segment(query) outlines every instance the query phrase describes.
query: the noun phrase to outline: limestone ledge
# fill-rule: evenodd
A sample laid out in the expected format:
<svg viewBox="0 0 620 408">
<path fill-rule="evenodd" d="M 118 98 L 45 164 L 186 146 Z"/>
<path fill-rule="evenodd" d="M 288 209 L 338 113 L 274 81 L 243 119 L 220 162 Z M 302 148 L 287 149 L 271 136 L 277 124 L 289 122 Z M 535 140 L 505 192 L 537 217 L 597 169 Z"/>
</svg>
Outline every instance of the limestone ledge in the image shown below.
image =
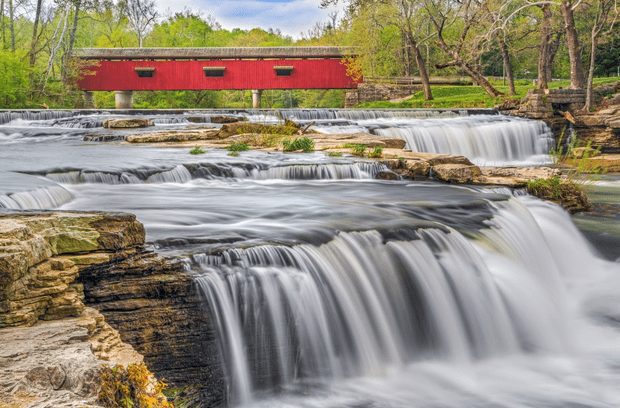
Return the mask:
<svg viewBox="0 0 620 408">
<path fill-rule="evenodd" d="M 0 328 L 34 324 L 40 320 L 52 320 L 79 316 L 84 309 L 82 285 L 77 280 L 82 263 L 106 262 L 106 253 L 139 246 L 144 244 L 144 228 L 133 215 L 123 214 L 53 212 L 14 215 L 8 214 L 0 215 Z"/>
<path fill-rule="evenodd" d="M 0 407 L 30 407 L 97 406 L 100 368 L 104 365 L 125 365 L 142 362 L 144 358 L 116 329 L 124 329 L 123 325 L 112 328 L 101 312 L 85 304 L 84 284 L 81 280 L 83 271 L 97 267 L 104 272 L 112 267 L 112 263 L 129 262 L 136 271 L 146 266 L 139 261 L 131 262 L 135 256 L 149 256 L 163 264 L 166 260 L 144 249 L 145 232 L 143 226 L 131 214 L 60 212 L 20 213 L 0 214 L 0 345 Z"/>
<path fill-rule="evenodd" d="M 223 400 L 224 385 L 216 339 L 201 298 L 191 277 L 180 261 L 166 258 L 144 248 L 145 235 L 143 226 L 130 214 L 62 212 L 21 212 L 0 215 L 0 345 L 16 339 L 7 355 L 0 354 L 0 368 L 18 373 L 11 377 L 0 376 L 0 403 L 24 396 L 33 398 L 33 406 L 62 406 L 58 401 L 69 401 L 67 406 L 82 406 L 82 396 L 87 399 L 93 396 L 79 384 L 57 390 L 50 386 L 40 387 L 27 376 L 29 370 L 20 368 L 20 360 L 37 361 L 38 355 L 33 350 L 44 350 L 52 361 L 48 367 L 62 366 L 65 372 L 73 365 L 62 365 L 75 353 L 75 365 L 84 367 L 80 375 L 89 376 L 98 364 L 106 361 L 115 362 L 114 356 L 123 354 L 118 350 L 129 347 L 131 358 L 118 358 L 119 362 L 128 363 L 142 358 L 155 375 L 175 387 L 193 386 L 201 395 L 202 402 L 217 404 Z M 82 330 L 97 326 L 105 325 L 105 330 Z M 22 393 L 18 384 L 23 384 L 28 392 Z M 58 333 L 59 338 L 55 335 L 38 335 L 45 332 Z M 73 344 L 74 337 L 81 342 L 79 347 Z M 37 401 L 56 401 L 40 405 Z M 23 402 L 11 406 L 30 406 Z M 60 333 L 67 333 L 65 341 Z"/>
</svg>

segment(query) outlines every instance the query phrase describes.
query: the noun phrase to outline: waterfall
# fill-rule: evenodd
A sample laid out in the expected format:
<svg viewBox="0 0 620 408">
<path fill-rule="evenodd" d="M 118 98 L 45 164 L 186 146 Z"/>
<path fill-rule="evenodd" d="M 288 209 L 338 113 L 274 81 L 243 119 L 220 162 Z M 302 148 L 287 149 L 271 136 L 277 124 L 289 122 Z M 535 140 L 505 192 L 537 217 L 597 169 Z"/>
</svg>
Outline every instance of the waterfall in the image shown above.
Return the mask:
<svg viewBox="0 0 620 408">
<path fill-rule="evenodd" d="M 377 134 L 383 136 L 397 136 L 405 140 L 409 149 L 419 152 L 442 153 L 464 155 L 478 165 L 498 165 L 526 163 L 531 164 L 542 164 L 551 162 L 548 153 L 553 144 L 553 136 L 551 131 L 544 122 L 496 116 L 477 116 L 473 117 L 442 120 L 432 120 L 412 121 L 403 125 L 397 122 L 395 126 L 386 125 L 373 131 Z"/>
<path fill-rule="evenodd" d="M 336 109 L 281 109 L 279 112 L 280 116 L 285 119 L 306 121 L 319 120 L 334 120 L 338 119 L 353 120 L 369 120 L 399 118 L 421 119 L 436 118 L 446 118 L 464 116 L 469 115 L 468 111 L 444 110 L 439 109 L 389 110 Z"/>
<path fill-rule="evenodd" d="M 266 180 L 333 180 L 356 179 L 374 179 L 379 172 L 389 170 L 386 166 L 377 162 L 363 161 L 353 163 L 347 162 L 317 163 L 296 163 L 271 165 L 264 163 L 204 163 L 181 165 L 165 169 L 129 169 L 119 172 L 84 170 L 52 171 L 43 175 L 47 178 L 62 184 L 80 184 L 84 183 L 109 184 L 172 183 L 185 183 L 193 179 L 243 179 Z"/>
<path fill-rule="evenodd" d="M 22 111 L 8 111 L 0 112 L 0 125 L 6 124 L 12 121 L 20 119 L 26 121 L 37 121 L 46 120 L 44 121 L 52 120 L 74 116 L 77 112 L 71 111 L 43 110 L 39 111 L 33 111 L 26 110 Z"/>
<path fill-rule="evenodd" d="M 341 232 L 331 241 L 319 246 L 307 244 L 292 246 L 266 245 L 193 256 L 196 282 L 211 310 L 220 338 L 224 365 L 232 392 L 231 401 L 246 404 L 260 390 L 274 390 L 303 381 L 382 374 L 390 368 L 428 359 L 452 362 L 467 362 L 515 354 L 570 351 L 573 346 L 568 333 L 564 291 L 560 282 L 567 266 L 561 260 L 564 250 L 551 244 L 538 225 L 542 222 L 554 222 L 561 234 L 571 222 L 564 218 L 542 218 L 539 210 L 532 212 L 516 199 L 494 203 L 495 215 L 474 238 L 467 238 L 454 228 L 426 228 L 391 236 L 377 231 Z M 562 213 L 559 208 L 546 205 L 545 212 Z"/>
<path fill-rule="evenodd" d="M 73 195 L 61 186 L 51 186 L 49 187 L 42 187 L 34 190 L 2 195 L 0 193 L 0 208 L 27 210 L 44 209 L 49 209 L 56 208 L 73 200 Z"/>
</svg>

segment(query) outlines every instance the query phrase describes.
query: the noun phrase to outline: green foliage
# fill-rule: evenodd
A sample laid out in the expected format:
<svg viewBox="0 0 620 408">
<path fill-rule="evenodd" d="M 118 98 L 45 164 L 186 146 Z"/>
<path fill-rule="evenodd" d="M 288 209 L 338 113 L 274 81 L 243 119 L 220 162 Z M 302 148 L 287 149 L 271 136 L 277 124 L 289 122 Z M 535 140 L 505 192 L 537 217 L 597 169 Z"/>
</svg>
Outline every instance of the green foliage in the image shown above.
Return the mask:
<svg viewBox="0 0 620 408">
<path fill-rule="evenodd" d="M 371 158 L 381 158 L 383 155 L 383 147 L 379 146 L 375 146 L 373 150 L 368 153 L 368 157 Z"/>
<path fill-rule="evenodd" d="M 364 108 L 472 108 L 490 108 L 499 105 L 506 99 L 519 99 L 525 96 L 529 90 L 534 88 L 532 81 L 524 80 L 520 80 L 515 82 L 516 94 L 514 97 L 503 97 L 493 98 L 488 95 L 478 86 L 457 85 L 449 86 L 445 85 L 432 87 L 434 99 L 430 101 L 424 100 L 424 95 L 422 91 L 414 93 L 412 97 L 403 101 L 398 102 L 380 101 L 361 104 L 357 107 Z M 568 88 L 571 82 L 567 80 L 558 80 L 549 84 L 551 89 Z M 594 78 L 594 85 L 600 85 L 617 82 L 620 78 L 615 77 L 609 78 Z M 505 93 L 508 93 L 508 85 L 502 85 L 502 81 L 492 79 L 491 83 L 499 90 Z"/>
<path fill-rule="evenodd" d="M 227 147 L 228 152 L 239 152 L 246 151 L 250 150 L 250 146 L 247 143 L 243 142 L 234 142 Z"/>
<path fill-rule="evenodd" d="M 197 146 L 192 149 L 191 149 L 189 153 L 193 155 L 199 155 L 207 153 L 207 151 L 203 149 L 199 146 Z"/>
<path fill-rule="evenodd" d="M 237 151 L 230 151 L 228 154 L 228 156 L 235 157 L 237 157 L 241 154 Z"/>
<path fill-rule="evenodd" d="M 327 156 L 332 157 L 342 157 L 343 155 L 343 153 L 342 152 L 334 151 L 329 151 L 328 153 L 327 151 Z"/>
<path fill-rule="evenodd" d="M 29 74 L 30 70 L 27 61 L 25 53 L 20 51 L 15 53 L 7 51 L 0 51 L 0 108 L 24 107 L 29 105 L 28 98 L 30 84 L 29 79 Z"/>
<path fill-rule="evenodd" d="M 164 382 L 155 380 L 147 367 L 143 364 L 131 364 L 126 367 L 119 365 L 112 367 L 106 366 L 102 368 L 100 375 L 100 383 L 101 387 L 98 396 L 98 401 L 103 407 L 118 408 L 173 408 L 173 405 L 168 402 L 162 393 L 167 386 Z"/>
<path fill-rule="evenodd" d="M 296 151 L 310 152 L 314 151 L 315 145 L 314 140 L 308 137 L 300 137 L 293 140 L 283 140 L 283 149 L 285 152 Z"/>
<path fill-rule="evenodd" d="M 527 189 L 528 193 L 542 199 L 552 201 L 561 205 L 570 212 L 584 211 L 590 208 L 591 204 L 582 186 L 570 178 L 564 179 L 558 176 L 549 178 L 532 180 L 527 183 Z"/>
<path fill-rule="evenodd" d="M 364 156 L 368 147 L 364 144 L 346 144 L 345 147 L 347 148 L 351 148 L 351 154 L 352 154 L 356 156 Z"/>
</svg>

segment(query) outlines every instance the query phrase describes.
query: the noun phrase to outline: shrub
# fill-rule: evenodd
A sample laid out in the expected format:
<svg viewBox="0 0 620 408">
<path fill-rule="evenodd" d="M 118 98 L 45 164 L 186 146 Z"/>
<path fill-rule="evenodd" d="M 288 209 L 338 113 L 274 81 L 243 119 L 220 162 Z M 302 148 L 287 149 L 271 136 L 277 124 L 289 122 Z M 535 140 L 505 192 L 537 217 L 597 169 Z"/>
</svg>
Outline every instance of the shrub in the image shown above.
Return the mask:
<svg viewBox="0 0 620 408">
<path fill-rule="evenodd" d="M 338 151 L 329 151 L 331 152 L 327 152 L 327 156 L 332 157 L 342 157 L 343 153 Z"/>
<path fill-rule="evenodd" d="M 376 146 L 368 155 L 369 158 L 381 158 L 383 154 L 383 147 L 379 146 Z"/>
<path fill-rule="evenodd" d="M 189 153 L 193 155 L 196 155 L 205 154 L 207 151 L 198 146 L 197 146 L 192 149 L 191 149 Z"/>
<path fill-rule="evenodd" d="M 248 144 L 244 142 L 234 142 L 227 147 L 227 150 L 231 152 L 238 152 L 251 150 Z"/>
<path fill-rule="evenodd" d="M 351 144 L 346 146 L 351 148 L 351 153 L 356 156 L 364 156 L 367 148 L 367 146 L 363 144 Z"/>
<path fill-rule="evenodd" d="M 300 150 L 304 152 L 310 152 L 314 151 L 315 143 L 311 138 L 307 137 L 300 137 L 293 140 L 285 140 L 281 143 L 283 143 L 283 150 L 288 152 L 293 151 L 298 151 Z"/>
<path fill-rule="evenodd" d="M 114 367 L 104 366 L 100 374 L 101 387 L 98 396 L 98 402 L 105 407 L 138 408 L 173 408 L 173 405 L 168 402 L 164 396 L 163 392 L 167 385 L 163 382 L 155 380 L 146 366 L 142 363 L 140 364 L 131 364 L 126 367 L 119 365 Z"/>
</svg>

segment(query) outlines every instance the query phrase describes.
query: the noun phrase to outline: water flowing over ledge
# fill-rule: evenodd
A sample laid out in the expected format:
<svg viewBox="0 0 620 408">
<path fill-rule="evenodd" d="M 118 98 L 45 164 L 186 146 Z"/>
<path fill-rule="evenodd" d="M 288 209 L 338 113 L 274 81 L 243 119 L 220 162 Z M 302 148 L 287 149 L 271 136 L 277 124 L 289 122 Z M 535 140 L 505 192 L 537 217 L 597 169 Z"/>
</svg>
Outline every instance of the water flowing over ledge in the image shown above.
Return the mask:
<svg viewBox="0 0 620 408">
<path fill-rule="evenodd" d="M 377 231 L 342 233 L 324 245 L 266 246 L 228 250 L 218 254 L 193 256 L 196 279 L 217 325 L 232 401 L 248 405 L 266 390 L 289 389 L 339 381 L 346 377 L 375 376 L 413 363 L 470 364 L 509 356 L 573 352 L 577 338 L 574 332 L 588 327 L 577 327 L 566 299 L 565 279 L 579 274 L 584 263 L 601 272 L 606 268 L 619 268 L 595 258 L 586 245 L 573 256 L 573 263 L 566 262 L 563 248 L 557 243 L 561 235 L 584 242 L 559 208 L 525 199 L 496 203 L 496 214 L 472 240 L 455 230 L 421 229 L 390 238 Z M 392 406 L 408 406 L 385 395 L 379 398 Z M 550 228 L 541 231 L 543 222 Z M 445 406 L 460 406 L 445 401 Z"/>
<path fill-rule="evenodd" d="M 282 110 L 164 111 L 142 112 L 143 116 L 152 120 L 158 128 L 181 128 L 198 123 L 208 124 L 214 116 L 227 114 L 254 122 L 275 123 L 287 119 L 306 124 L 313 124 L 316 130 L 327 133 L 369 132 L 376 135 L 404 138 L 409 149 L 419 152 L 440 153 L 463 155 L 479 165 L 533 165 L 550 163 L 549 152 L 554 139 L 549 128 L 542 122 L 499 115 L 490 110 L 371 110 L 331 109 L 280 109 Z M 58 139 L 58 129 L 72 129 L 65 137 L 81 136 L 86 129 L 92 135 L 103 131 L 103 121 L 112 118 L 126 118 L 132 116 L 118 112 L 95 111 L 91 112 L 50 111 L 26 112 L 0 112 L 0 143 L 18 143 L 20 139 L 38 141 L 36 128 L 48 128 Z M 118 130 L 116 135 L 124 133 Z"/>
</svg>

